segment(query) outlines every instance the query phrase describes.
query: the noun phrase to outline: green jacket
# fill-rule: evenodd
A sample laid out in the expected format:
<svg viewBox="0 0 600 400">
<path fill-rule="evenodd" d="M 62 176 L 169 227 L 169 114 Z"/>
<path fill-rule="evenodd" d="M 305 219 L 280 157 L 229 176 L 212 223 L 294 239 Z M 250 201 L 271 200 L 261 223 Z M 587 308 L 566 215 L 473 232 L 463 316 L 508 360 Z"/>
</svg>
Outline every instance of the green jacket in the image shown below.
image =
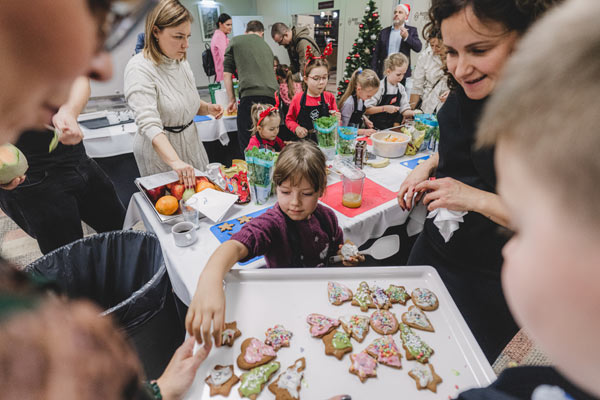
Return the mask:
<svg viewBox="0 0 600 400">
<path fill-rule="evenodd" d="M 290 67 L 293 74 L 298 74 L 303 75 L 306 62 L 305 56 L 307 46 L 310 45 L 312 53 L 316 56 L 320 56 L 321 54 L 320 50 L 313 37 L 310 36 L 308 27 L 292 27 L 292 40 L 286 47 L 290 60 Z"/>
<path fill-rule="evenodd" d="M 251 96 L 265 96 L 274 97 L 278 87 L 273 67 L 274 54 L 262 37 L 252 33 L 234 36 L 225 52 L 224 67 L 224 72 L 233 73 L 238 77 L 240 98 Z"/>
</svg>

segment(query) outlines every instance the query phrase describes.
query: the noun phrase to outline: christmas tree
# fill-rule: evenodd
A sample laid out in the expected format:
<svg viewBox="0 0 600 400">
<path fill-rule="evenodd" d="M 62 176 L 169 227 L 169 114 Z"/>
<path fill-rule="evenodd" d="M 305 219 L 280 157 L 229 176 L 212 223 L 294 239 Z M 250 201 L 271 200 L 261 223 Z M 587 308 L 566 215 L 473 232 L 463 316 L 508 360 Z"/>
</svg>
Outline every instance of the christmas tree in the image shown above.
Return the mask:
<svg viewBox="0 0 600 400">
<path fill-rule="evenodd" d="M 338 90 L 337 94 L 338 98 L 342 96 L 346 89 L 350 78 L 353 72 L 359 68 L 370 68 L 370 64 L 377 40 L 381 27 L 379 16 L 374 0 L 369 0 L 368 4 L 365 8 L 365 13 L 362 21 L 359 25 L 359 36 L 354 42 L 351 50 L 346 58 L 346 64 L 344 74 L 338 85 Z"/>
</svg>

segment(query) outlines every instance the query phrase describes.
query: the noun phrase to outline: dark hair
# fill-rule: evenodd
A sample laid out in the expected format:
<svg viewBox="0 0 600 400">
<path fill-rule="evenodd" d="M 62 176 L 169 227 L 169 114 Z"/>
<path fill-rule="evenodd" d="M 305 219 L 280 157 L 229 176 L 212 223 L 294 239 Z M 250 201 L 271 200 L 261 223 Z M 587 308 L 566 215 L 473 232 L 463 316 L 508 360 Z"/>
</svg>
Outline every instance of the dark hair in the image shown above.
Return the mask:
<svg viewBox="0 0 600 400">
<path fill-rule="evenodd" d="M 275 73 L 277 78 L 287 84 L 288 90 L 288 96 L 291 100 L 295 94 L 295 82 L 294 82 L 291 70 L 288 65 L 283 64 L 279 64 L 276 69 Z"/>
<path fill-rule="evenodd" d="M 263 23 L 257 20 L 252 20 L 247 23 L 246 29 L 246 33 L 254 32 L 256 33 L 260 33 L 264 32 L 264 27 Z"/>
<path fill-rule="evenodd" d="M 217 27 L 219 27 L 219 25 L 223 24 L 229 20 L 233 19 L 232 18 L 231 16 L 226 13 L 223 13 L 219 15 L 217 22 Z"/>
<path fill-rule="evenodd" d="M 291 29 L 285 24 L 281 22 L 276 22 L 276 23 L 272 25 L 271 32 L 271 37 L 274 38 L 276 34 L 282 36 Z"/>
<path fill-rule="evenodd" d="M 553 6 L 563 1 L 561 0 L 432 0 L 429 12 L 430 21 L 424 28 L 423 32 L 425 37 L 429 39 L 437 32 L 441 32 L 441 26 L 443 21 L 448 18 L 469 7 L 471 7 L 476 17 L 483 22 L 495 22 L 500 23 L 505 27 L 507 32 L 516 32 L 521 35 L 546 11 Z M 458 84 L 451 75 L 446 70 L 448 77 L 448 86 L 452 89 L 456 88 Z"/>
</svg>

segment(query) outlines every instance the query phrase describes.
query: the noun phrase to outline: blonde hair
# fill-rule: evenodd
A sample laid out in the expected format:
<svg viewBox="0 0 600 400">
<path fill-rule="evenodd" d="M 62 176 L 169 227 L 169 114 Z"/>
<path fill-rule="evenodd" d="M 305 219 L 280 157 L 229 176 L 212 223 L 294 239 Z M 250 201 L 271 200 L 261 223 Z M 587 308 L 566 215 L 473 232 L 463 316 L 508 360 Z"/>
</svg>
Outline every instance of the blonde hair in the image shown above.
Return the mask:
<svg viewBox="0 0 600 400">
<path fill-rule="evenodd" d="M 154 26 L 161 30 L 166 28 L 178 26 L 185 22 L 193 22 L 193 18 L 190 12 L 177 0 L 161 0 L 159 4 L 149 13 L 146 19 L 145 30 L 145 40 L 143 52 L 145 58 L 152 60 L 156 64 L 160 64 L 163 53 L 153 32 Z"/>
<path fill-rule="evenodd" d="M 284 147 L 277 160 L 273 176 L 274 183 L 279 186 L 289 179 L 292 186 L 297 186 L 304 177 L 312 186 L 316 192 L 320 192 L 324 190 L 327 184 L 325 156 L 315 143 L 309 140 L 300 140 L 300 141 L 288 144 Z"/>
<path fill-rule="evenodd" d="M 308 61 L 307 62 L 305 68 L 304 74 L 304 78 L 302 84 L 303 90 L 305 91 L 307 90 L 307 86 L 306 81 L 311 72 L 314 68 L 321 67 L 325 67 L 327 71 L 328 75 L 329 73 L 329 64 L 327 60 L 323 58 L 315 58 Z"/>
<path fill-rule="evenodd" d="M 293 75 L 288 65 L 282 64 L 278 64 L 276 70 L 276 77 L 279 78 L 285 82 L 288 88 L 288 96 L 291 100 L 295 94 L 295 82 L 293 79 Z"/>
<path fill-rule="evenodd" d="M 410 64 L 408 59 L 404 54 L 400 53 L 393 53 L 386 58 L 384 62 L 384 71 L 393 71 L 395 68 Z"/>
<path fill-rule="evenodd" d="M 274 106 L 270 104 L 254 103 L 251 108 L 252 129 L 251 130 L 254 136 L 258 131 L 258 122 L 260 118 L 260 113 Z M 277 116 L 279 118 L 281 118 L 278 109 L 277 109 L 270 112 L 269 114 L 265 119 Z M 261 126 L 263 121 L 264 122 L 264 118 L 261 124 Z"/>
<path fill-rule="evenodd" d="M 362 89 L 368 88 L 372 89 L 375 88 L 379 88 L 380 81 L 377 75 L 373 70 L 369 69 L 363 70 L 356 70 L 352 75 L 345 92 L 338 102 L 338 108 L 340 109 L 348 98 L 356 93 L 357 85 L 360 85 Z"/>
<path fill-rule="evenodd" d="M 503 78 L 488 101 L 479 125 L 477 146 L 490 146 L 500 142 L 507 143 L 521 161 L 565 206 L 579 221 L 600 228 L 600 169 L 600 136 L 598 132 L 600 121 L 598 92 L 600 88 L 600 25 L 596 22 L 600 11 L 600 2 L 571 1 L 551 12 L 529 31 L 519 43 L 515 52 L 507 63 L 503 72 Z M 572 27 L 568 36 L 556 29 L 557 25 Z M 555 57 L 557 47 L 565 50 L 559 58 Z"/>
</svg>

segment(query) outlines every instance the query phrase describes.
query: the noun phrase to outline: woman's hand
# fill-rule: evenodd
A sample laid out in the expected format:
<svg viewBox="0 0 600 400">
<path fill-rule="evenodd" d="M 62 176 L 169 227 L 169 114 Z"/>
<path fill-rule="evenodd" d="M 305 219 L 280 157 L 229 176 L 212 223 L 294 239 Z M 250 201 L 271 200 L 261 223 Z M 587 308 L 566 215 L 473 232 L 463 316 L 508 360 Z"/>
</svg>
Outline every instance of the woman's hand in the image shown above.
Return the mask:
<svg viewBox="0 0 600 400">
<path fill-rule="evenodd" d="M 203 346 L 199 348 L 194 356 L 193 351 L 195 340 L 193 337 L 188 337 L 184 342 L 175 352 L 161 377 L 156 380 L 164 400 L 177 400 L 182 399 L 192 384 L 198 368 L 208 355 L 210 349 Z"/>
<path fill-rule="evenodd" d="M 397 197 L 399 206 L 405 211 L 413 209 L 413 197 L 416 192 L 417 194 L 414 200 L 416 204 L 422 196 L 422 192 L 416 189 L 418 185 L 426 181 L 430 176 L 434 168 L 427 161 L 417 166 L 408 176 L 401 185 Z"/>
<path fill-rule="evenodd" d="M 0 189 L 7 190 L 13 190 L 22 183 L 24 182 L 26 176 L 25 175 L 14 178 L 11 182 L 10 182 L 6 184 L 0 185 Z"/>
<path fill-rule="evenodd" d="M 473 211 L 482 191 L 467 185 L 453 178 L 442 178 L 440 179 L 426 181 L 421 183 L 416 186 L 415 190 L 419 192 L 429 192 L 423 197 L 423 202 L 430 212 L 438 208 L 445 208 L 454 211 Z"/>
<path fill-rule="evenodd" d="M 237 101 L 234 99 L 230 101 L 227 107 L 227 110 L 228 114 L 233 114 L 237 112 Z"/>
<path fill-rule="evenodd" d="M 307 136 L 308 130 L 305 128 L 301 126 L 298 126 L 295 131 L 296 136 L 300 137 L 298 138 L 303 138 Z"/>
<path fill-rule="evenodd" d="M 225 308 L 225 297 L 222 285 L 222 280 L 216 274 L 206 270 L 201 275 L 194 296 L 187 312 L 185 324 L 187 332 L 195 337 L 198 343 L 204 343 L 204 347 L 210 349 L 212 345 L 211 334 L 211 323 L 213 327 L 213 336 L 216 346 L 220 348 L 221 342 L 221 334 L 224 326 Z"/>
<path fill-rule="evenodd" d="M 60 133 L 58 140 L 65 145 L 75 145 L 81 142 L 83 138 L 83 134 L 75 117 L 70 113 L 61 108 L 52 118 L 52 122 L 54 126 Z"/>
<path fill-rule="evenodd" d="M 398 106 L 388 105 L 384 105 L 383 107 L 383 111 L 392 114 L 398 112 L 400 108 Z"/>
<path fill-rule="evenodd" d="M 439 96 L 439 100 L 443 103 L 446 101 L 449 95 L 450 91 L 448 90 L 444 92 Z"/>
<path fill-rule="evenodd" d="M 184 184 L 187 188 L 191 188 L 195 186 L 195 173 L 194 168 L 190 165 L 183 161 L 180 160 L 173 162 L 170 166 L 178 175 L 180 183 Z"/>
<path fill-rule="evenodd" d="M 209 104 L 208 107 L 208 113 L 217 119 L 220 119 L 223 115 L 224 110 L 222 106 L 218 104 Z"/>
</svg>

